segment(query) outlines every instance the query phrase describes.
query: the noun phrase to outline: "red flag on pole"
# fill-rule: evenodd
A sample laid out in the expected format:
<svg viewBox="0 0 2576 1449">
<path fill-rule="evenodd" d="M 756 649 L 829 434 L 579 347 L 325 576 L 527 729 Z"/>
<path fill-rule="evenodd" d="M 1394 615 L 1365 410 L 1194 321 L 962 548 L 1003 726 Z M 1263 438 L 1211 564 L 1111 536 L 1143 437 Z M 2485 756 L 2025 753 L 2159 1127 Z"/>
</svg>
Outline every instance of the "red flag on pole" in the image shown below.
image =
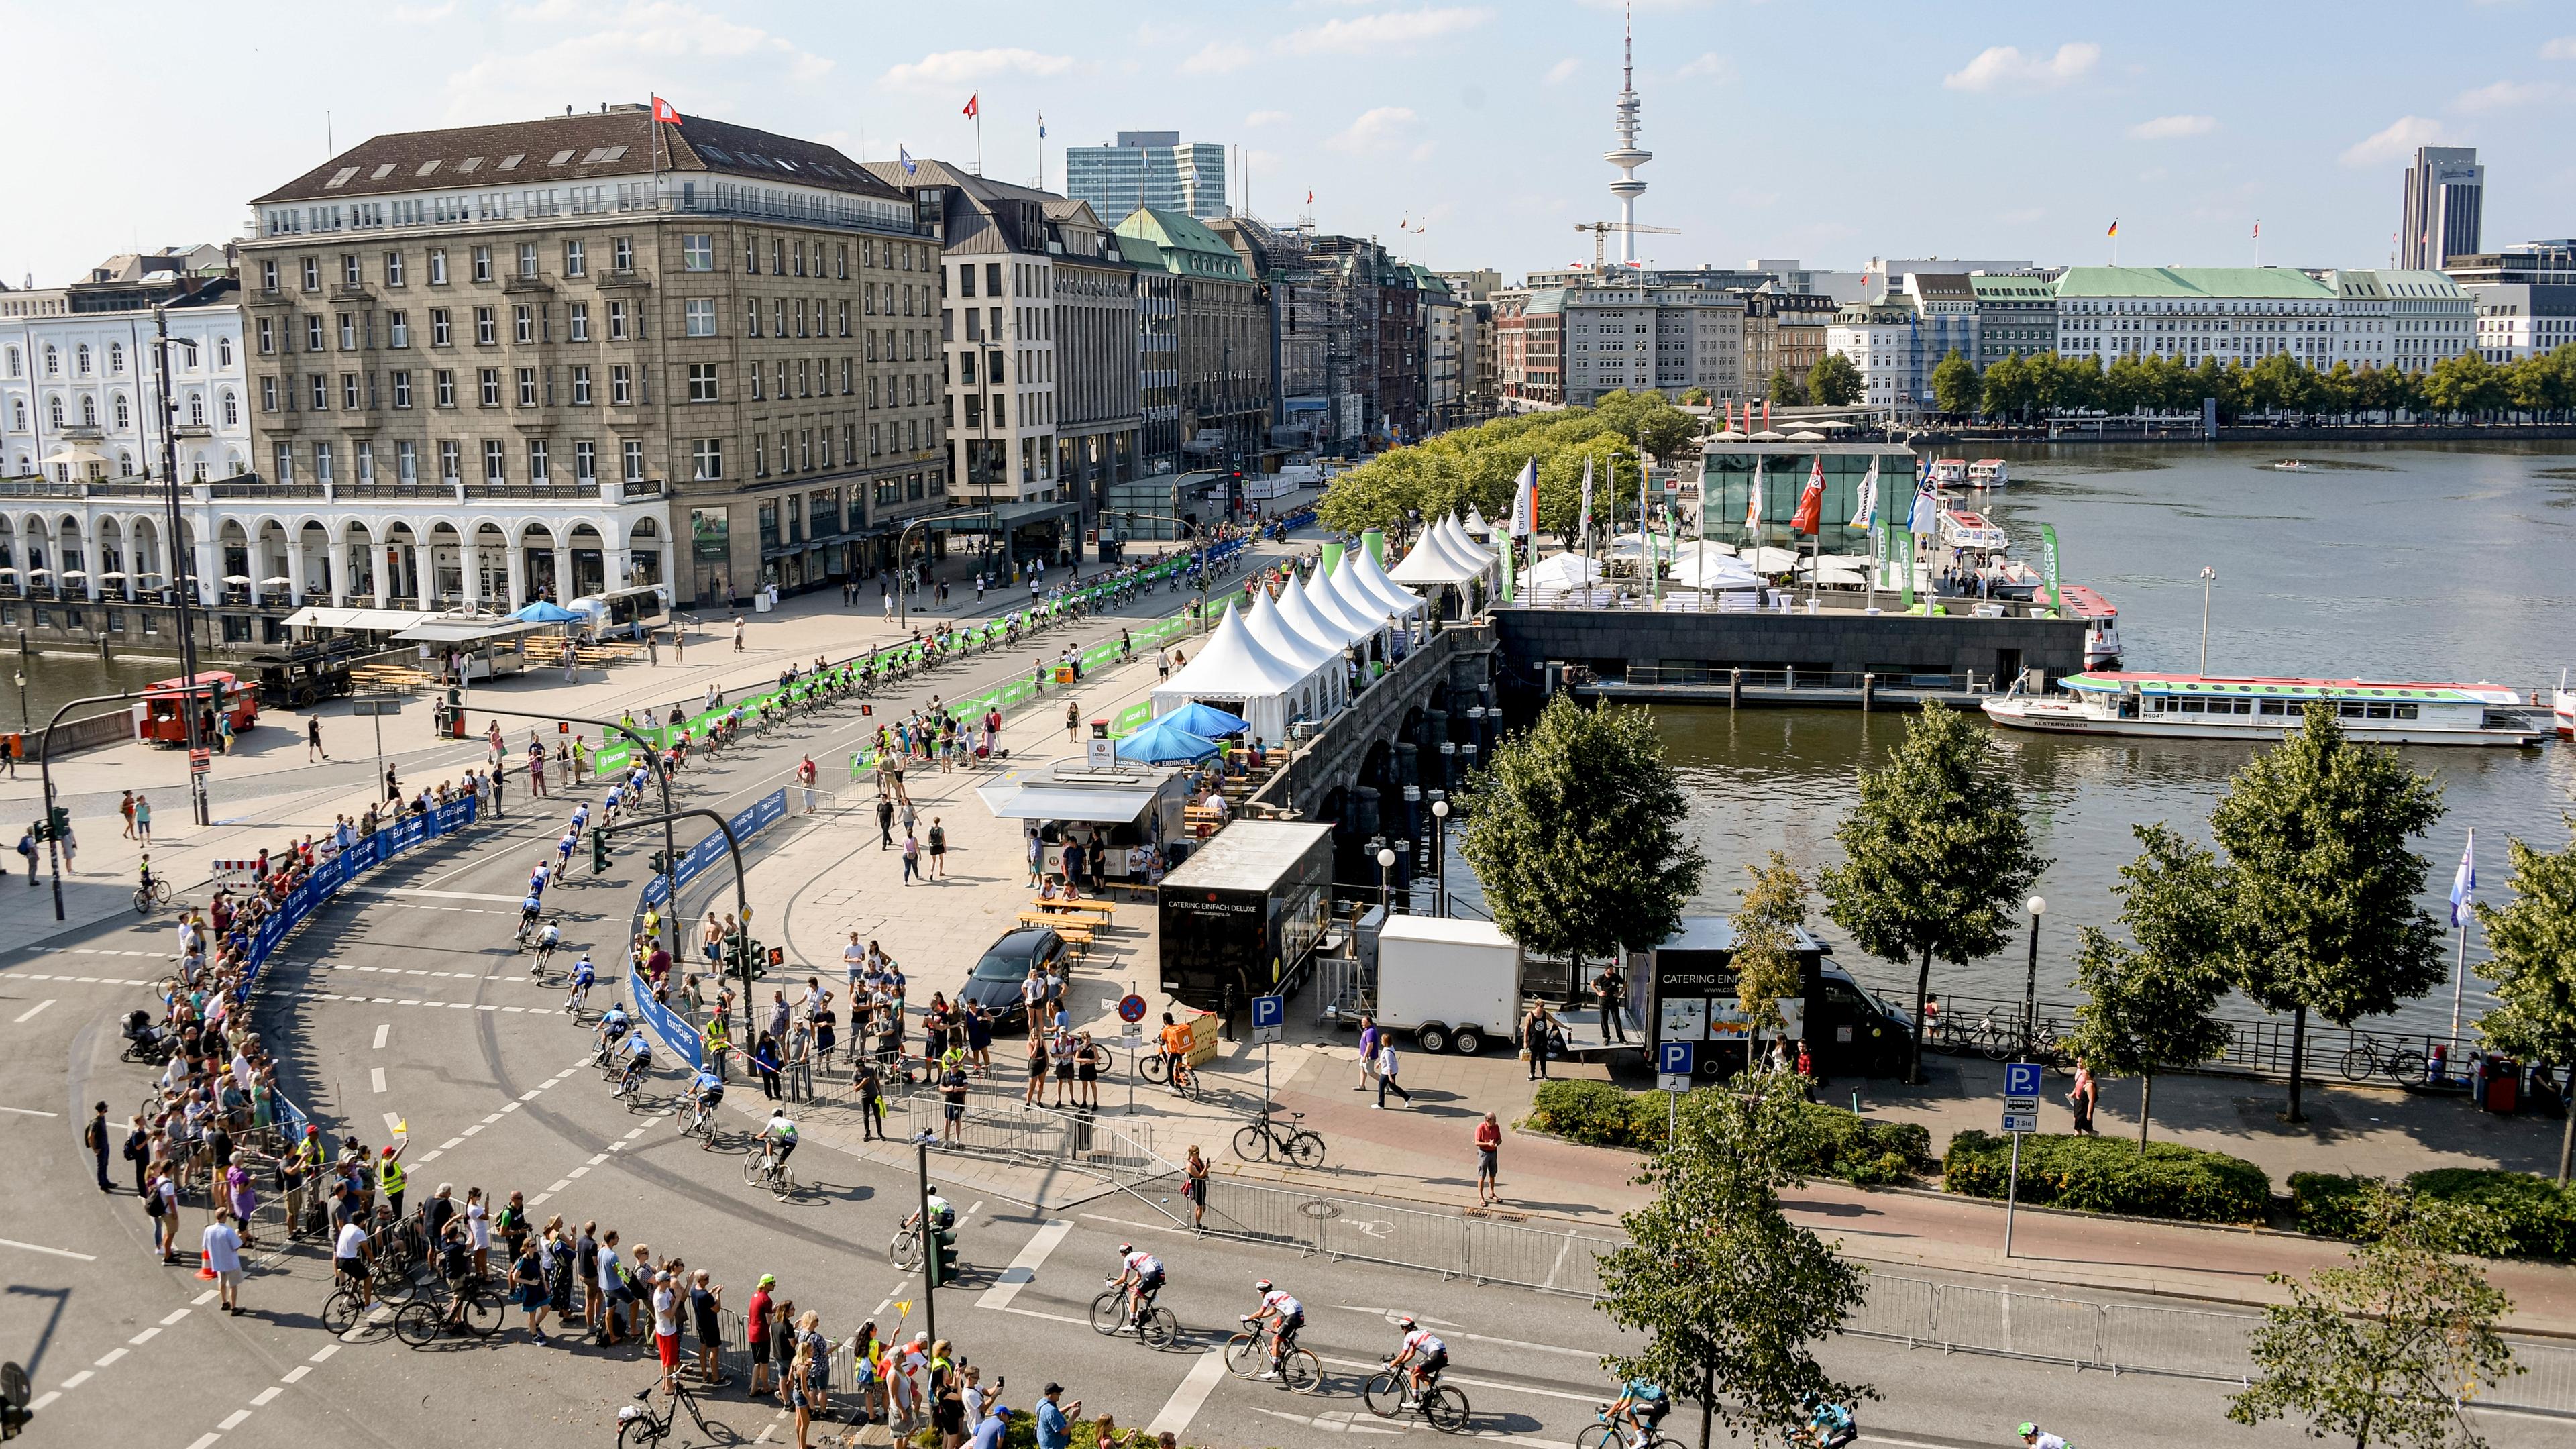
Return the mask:
<svg viewBox="0 0 2576 1449">
<path fill-rule="evenodd" d="M 962 109 L 962 115 L 968 118 L 976 118 L 979 114 L 980 90 L 971 94 L 969 100 Z"/>
<path fill-rule="evenodd" d="M 682 118 L 673 105 L 662 98 L 656 95 L 651 98 L 653 120 L 659 123 L 678 124 Z"/>
<path fill-rule="evenodd" d="M 1792 520 L 1793 532 L 1818 535 L 1820 528 L 1823 486 L 1820 455 L 1811 466 L 1810 476 L 1802 492 Z"/>
</svg>

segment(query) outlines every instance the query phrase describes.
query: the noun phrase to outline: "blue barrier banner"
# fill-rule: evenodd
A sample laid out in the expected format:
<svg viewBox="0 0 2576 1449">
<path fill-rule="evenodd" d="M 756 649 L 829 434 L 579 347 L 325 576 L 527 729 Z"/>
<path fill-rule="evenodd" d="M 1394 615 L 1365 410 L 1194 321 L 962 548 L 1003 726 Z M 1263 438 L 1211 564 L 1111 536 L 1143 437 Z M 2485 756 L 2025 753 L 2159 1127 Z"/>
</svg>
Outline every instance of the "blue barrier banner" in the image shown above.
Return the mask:
<svg viewBox="0 0 2576 1449">
<path fill-rule="evenodd" d="M 687 1022 L 659 1001 L 647 990 L 636 991 L 635 1014 L 671 1052 L 694 1072 L 703 1065 L 700 1037 Z"/>
<path fill-rule="evenodd" d="M 738 843 L 786 816 L 786 789 L 782 787 L 731 817 L 727 822 Z M 725 859 L 727 850 L 724 833 L 719 831 L 702 838 L 685 852 L 675 873 L 680 886 L 684 887 L 705 870 Z M 658 904 L 661 894 L 648 888 L 646 904 Z"/>
<path fill-rule="evenodd" d="M 320 864 L 284 898 L 253 935 L 237 1000 L 247 1003 L 268 958 L 285 937 L 361 872 L 419 844 L 461 828 L 477 819 L 477 802 L 468 796 L 420 814 L 402 816 L 392 825 L 360 838 L 333 860 Z"/>
</svg>

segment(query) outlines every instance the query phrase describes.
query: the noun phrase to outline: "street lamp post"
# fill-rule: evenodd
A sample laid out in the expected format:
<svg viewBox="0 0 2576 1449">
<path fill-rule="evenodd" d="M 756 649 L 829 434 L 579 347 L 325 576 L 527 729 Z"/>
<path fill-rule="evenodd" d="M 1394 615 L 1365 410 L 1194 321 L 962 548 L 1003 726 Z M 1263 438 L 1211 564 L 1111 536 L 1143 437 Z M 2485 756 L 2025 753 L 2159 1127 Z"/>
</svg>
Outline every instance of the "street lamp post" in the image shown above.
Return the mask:
<svg viewBox="0 0 2576 1449">
<path fill-rule="evenodd" d="M 1444 918 L 1449 914 L 1445 880 L 1446 846 L 1445 828 L 1451 808 L 1444 791 L 1435 790 L 1430 792 L 1432 800 L 1431 811 L 1435 822 L 1433 831 L 1435 872 L 1436 914 Z M 1444 743 L 1443 750 L 1447 751 L 1450 747 Z"/>
<path fill-rule="evenodd" d="M 2199 674 L 2206 676 L 2211 589 L 2217 574 L 2215 567 L 2205 566 L 2199 571 L 2204 587 L 2204 605 L 2201 629 Z"/>
<path fill-rule="evenodd" d="M 1381 870 L 1381 907 L 1391 910 L 1391 881 L 1392 869 L 1397 858 L 1394 850 L 1381 846 L 1376 853 L 1375 858 Z"/>
<path fill-rule="evenodd" d="M 175 446 L 175 406 L 169 386 L 169 349 L 173 341 L 168 332 L 166 307 L 154 307 L 158 418 L 160 423 L 162 463 L 166 510 L 165 546 L 171 563 L 168 579 L 174 586 L 175 626 L 181 652 L 185 734 L 189 757 L 193 818 L 200 827 L 212 824 L 205 775 L 197 770 L 198 751 L 203 747 L 195 698 L 198 663 L 187 597 L 192 582 L 182 538 Z M 191 339 L 176 339 L 194 358 L 198 345 Z"/>
<path fill-rule="evenodd" d="M 2030 924 L 2025 996 L 2022 1029 L 2022 1048 L 2024 1056 L 2028 1056 L 2036 1039 L 2036 981 L 2037 955 L 2040 919 L 2046 909 L 2046 903 L 2042 897 L 2033 894 L 2026 903 Z"/>
</svg>

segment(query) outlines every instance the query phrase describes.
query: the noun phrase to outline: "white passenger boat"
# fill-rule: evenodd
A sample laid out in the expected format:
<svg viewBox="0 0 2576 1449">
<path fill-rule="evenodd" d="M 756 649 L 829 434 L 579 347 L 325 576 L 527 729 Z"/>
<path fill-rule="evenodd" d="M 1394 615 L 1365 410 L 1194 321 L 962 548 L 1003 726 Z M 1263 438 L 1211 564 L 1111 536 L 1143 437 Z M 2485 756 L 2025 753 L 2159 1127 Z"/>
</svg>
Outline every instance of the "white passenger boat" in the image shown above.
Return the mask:
<svg viewBox="0 0 2576 1449">
<path fill-rule="evenodd" d="M 1986 458 L 1977 460 L 1968 467 L 1968 480 L 1971 487 L 1979 489 L 2001 488 L 2008 485 L 2008 468 L 2006 460 L 1998 458 Z"/>
<path fill-rule="evenodd" d="M 2576 738 L 2576 692 L 2568 688 L 2568 671 L 2563 669 L 2561 682 L 2552 695 L 2553 721 L 2555 733 L 2562 738 Z"/>
<path fill-rule="evenodd" d="M 2000 552 L 2008 546 L 2009 538 L 2005 531 L 1977 511 L 1964 509 L 1943 509 L 1938 514 L 1936 524 L 1938 543 L 1954 550 L 1979 553 Z"/>
<path fill-rule="evenodd" d="M 2121 645 L 2116 625 L 2117 608 L 2096 590 L 2081 585 L 2067 585 L 2058 590 L 2060 608 L 2086 621 L 2085 667 L 2089 670 L 2115 668 L 2121 661 Z"/>
<path fill-rule="evenodd" d="M 2008 693 L 1985 699 L 1982 707 L 1993 722 L 2008 727 L 2092 735 L 2273 739 L 2301 724 L 2307 704 L 2321 700 L 2332 705 L 2345 732 L 2374 743 L 2527 746 L 2541 744 L 2548 732 L 2514 690 L 2493 684 L 2285 678 L 2233 678 L 2153 673 L 2088 671 L 2059 680 L 2057 693 L 2027 694 L 2017 684 Z"/>
<path fill-rule="evenodd" d="M 1957 487 L 1966 483 L 1969 475 L 1967 461 L 1959 458 L 1939 458 L 1932 461 L 1929 468 L 1929 479 L 1938 487 Z"/>
</svg>

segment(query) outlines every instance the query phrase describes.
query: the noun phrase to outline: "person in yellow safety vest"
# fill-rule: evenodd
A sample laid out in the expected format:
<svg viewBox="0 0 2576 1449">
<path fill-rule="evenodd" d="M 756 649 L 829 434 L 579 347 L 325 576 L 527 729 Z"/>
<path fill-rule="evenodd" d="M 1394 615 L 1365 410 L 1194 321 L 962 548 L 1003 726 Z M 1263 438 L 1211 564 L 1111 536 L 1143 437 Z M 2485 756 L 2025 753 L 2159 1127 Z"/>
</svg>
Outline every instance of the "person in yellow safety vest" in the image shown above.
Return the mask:
<svg viewBox="0 0 2576 1449">
<path fill-rule="evenodd" d="M 657 909 L 648 906 L 643 918 L 643 933 L 645 940 L 649 942 L 658 940 L 661 919 Z"/>
<path fill-rule="evenodd" d="M 726 1079 L 725 1056 L 729 1049 L 729 1032 L 724 1015 L 711 1016 L 701 1030 L 702 1042 L 702 1061 L 716 1073 L 720 1081 Z"/>
<path fill-rule="evenodd" d="M 391 1206 L 396 1221 L 402 1217 L 405 1174 L 399 1159 L 408 1146 L 407 1141 L 399 1147 L 390 1145 L 383 1148 L 377 1167 L 378 1190 L 381 1197 Z"/>
</svg>

